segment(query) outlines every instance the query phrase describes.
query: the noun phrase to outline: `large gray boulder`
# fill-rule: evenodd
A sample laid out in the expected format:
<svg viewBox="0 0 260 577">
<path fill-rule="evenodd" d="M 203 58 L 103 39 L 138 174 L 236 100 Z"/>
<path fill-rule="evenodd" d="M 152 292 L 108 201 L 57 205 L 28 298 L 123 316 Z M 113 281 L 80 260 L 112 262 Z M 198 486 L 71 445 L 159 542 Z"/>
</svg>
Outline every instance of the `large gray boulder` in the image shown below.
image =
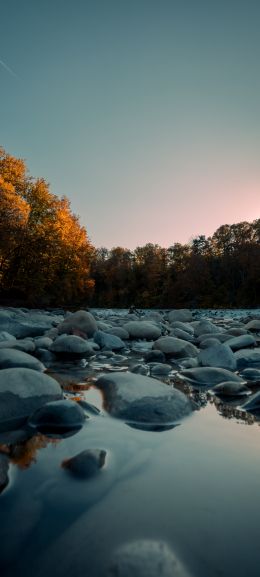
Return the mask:
<svg viewBox="0 0 260 577">
<path fill-rule="evenodd" d="M 233 337 L 226 341 L 226 344 L 234 351 L 242 349 L 247 347 L 251 347 L 256 345 L 256 341 L 254 337 L 252 335 L 247 334 Z"/>
<path fill-rule="evenodd" d="M 103 332 L 103 331 L 99 330 L 94 333 L 94 342 L 98 344 L 101 348 L 104 348 L 112 350 L 120 350 L 124 348 L 125 348 L 125 343 L 118 336 Z"/>
<path fill-rule="evenodd" d="M 192 368 L 183 370 L 179 372 L 177 376 L 182 380 L 189 383 L 194 386 L 202 386 L 211 387 L 218 384 L 223 382 L 230 381 L 246 384 L 246 381 L 241 378 L 237 375 L 228 370 L 222 368 L 204 367 L 200 367 L 196 368 Z"/>
<path fill-rule="evenodd" d="M 31 369 L 38 371 L 44 371 L 45 369 L 44 365 L 37 359 L 29 354 L 21 351 L 10 348 L 4 348 L 0 350 L 0 369 L 4 369 L 18 367 L 23 367 Z"/>
<path fill-rule="evenodd" d="M 157 326 L 151 321 L 137 321 L 133 320 L 135 321 L 130 321 L 126 323 L 123 327 L 129 334 L 130 338 L 143 339 L 153 340 L 158 338 L 161 334 L 161 329 Z"/>
<path fill-rule="evenodd" d="M 154 346 L 153 344 L 154 349 L 160 350 L 168 357 L 177 358 L 196 357 L 198 354 L 198 350 L 193 344 L 178 338 L 169 336 L 164 336 L 155 341 Z"/>
<path fill-rule="evenodd" d="M 171 323 L 175 321 L 185 322 L 189 322 L 192 321 L 192 313 L 190 310 L 186 309 L 178 309 L 174 310 L 171 310 L 168 315 L 169 322 Z"/>
<path fill-rule="evenodd" d="M 189 414 L 192 410 L 192 406 L 190 400 L 181 392 L 155 379 L 141 375 L 125 372 L 127 373 L 110 373 L 99 378 L 95 385 L 102 390 L 104 395 L 105 407 L 112 416 L 134 422 L 155 424 L 172 423 Z"/>
<path fill-rule="evenodd" d="M 234 354 L 237 361 L 237 367 L 238 369 L 242 369 L 248 367 L 256 368 L 260 368 L 260 347 L 253 349 L 241 349 L 235 352 Z"/>
<path fill-rule="evenodd" d="M 96 330 L 98 329 L 96 320 L 92 314 L 84 310 L 80 310 L 68 316 L 63 322 L 58 325 L 58 330 L 59 334 L 74 334 L 80 336 L 85 336 L 92 337 Z"/>
<path fill-rule="evenodd" d="M 122 546 L 113 554 L 107 570 L 104 574 L 104 577 L 183 577 L 188 577 L 187 571 L 166 543 L 153 540 L 138 540 L 126 544 Z"/>
<path fill-rule="evenodd" d="M 236 360 L 234 354 L 230 348 L 230 347 L 225 344 L 214 344 L 216 345 L 201 350 L 198 356 L 199 363 L 203 366 L 224 368 L 231 371 L 236 371 Z"/>
<path fill-rule="evenodd" d="M 94 354 L 93 347 L 88 341 L 78 336 L 74 335 L 64 335 L 59 336 L 52 344 L 49 350 L 57 356 L 70 359 L 71 358 L 83 358 L 91 356 Z"/>
<path fill-rule="evenodd" d="M 50 401 L 62 398 L 62 391 L 60 386 L 57 381 L 45 374 L 31 369 L 30 368 L 14 368 L 4 369 L 0 371 L 0 429 L 5 430 L 17 427 L 37 408 Z"/>
</svg>

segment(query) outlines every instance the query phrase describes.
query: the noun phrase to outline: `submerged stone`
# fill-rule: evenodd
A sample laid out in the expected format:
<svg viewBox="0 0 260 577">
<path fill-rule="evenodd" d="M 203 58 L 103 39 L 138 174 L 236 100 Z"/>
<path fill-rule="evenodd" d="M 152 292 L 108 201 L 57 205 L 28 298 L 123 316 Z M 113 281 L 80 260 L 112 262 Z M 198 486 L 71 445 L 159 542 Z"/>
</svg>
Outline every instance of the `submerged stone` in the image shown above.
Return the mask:
<svg viewBox="0 0 260 577">
<path fill-rule="evenodd" d="M 83 479 L 87 479 L 91 478 L 99 473 L 100 469 L 104 466 L 106 457 L 106 451 L 98 449 L 88 449 L 83 451 L 71 458 L 67 459 L 62 462 L 62 467 L 66 469 L 76 477 Z"/>
<path fill-rule="evenodd" d="M 167 544 L 161 541 L 151 540 L 140 540 L 125 544 L 115 551 L 112 557 L 108 568 L 103 577 L 180 577 L 188 577 L 188 573 L 179 560 L 172 551 Z"/>
</svg>

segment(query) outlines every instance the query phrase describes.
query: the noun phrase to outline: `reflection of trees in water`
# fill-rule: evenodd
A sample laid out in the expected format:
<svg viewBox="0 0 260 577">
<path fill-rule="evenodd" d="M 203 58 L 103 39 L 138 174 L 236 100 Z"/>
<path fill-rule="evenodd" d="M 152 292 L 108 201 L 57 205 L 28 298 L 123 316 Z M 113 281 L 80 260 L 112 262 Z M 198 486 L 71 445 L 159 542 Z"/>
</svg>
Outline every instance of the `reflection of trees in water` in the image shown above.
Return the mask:
<svg viewBox="0 0 260 577">
<path fill-rule="evenodd" d="M 259 417 L 239 408 L 239 407 L 244 401 L 244 397 L 238 396 L 240 397 L 221 398 L 217 397 L 212 391 L 195 389 L 189 384 L 179 381 L 175 381 L 174 386 L 186 394 L 192 401 L 195 405 L 196 409 L 199 410 L 207 405 L 207 403 L 214 405 L 218 413 L 223 417 L 229 419 L 235 419 L 241 421 L 245 424 L 251 425 L 258 422 L 260 427 L 260 422 Z M 174 384 L 171 379 L 168 384 Z"/>
<path fill-rule="evenodd" d="M 10 462 L 16 465 L 21 469 L 26 469 L 30 467 L 33 463 L 36 463 L 37 459 L 37 451 L 41 449 L 46 448 L 49 443 L 53 445 L 58 445 L 59 439 L 47 437 L 41 434 L 36 435 L 18 443 L 10 445 L 8 444 L 0 444 L 0 452 L 8 456 L 10 460 Z"/>
</svg>

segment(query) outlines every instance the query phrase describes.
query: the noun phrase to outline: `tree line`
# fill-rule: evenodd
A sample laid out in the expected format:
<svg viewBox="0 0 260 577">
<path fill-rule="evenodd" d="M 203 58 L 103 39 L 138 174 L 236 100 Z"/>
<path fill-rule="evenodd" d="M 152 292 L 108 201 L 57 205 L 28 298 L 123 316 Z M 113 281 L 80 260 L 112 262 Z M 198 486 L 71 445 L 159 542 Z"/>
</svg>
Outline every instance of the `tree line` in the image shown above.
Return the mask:
<svg viewBox="0 0 260 577">
<path fill-rule="evenodd" d="M 72 213 L 68 199 L 51 193 L 45 179 L 34 179 L 29 175 L 25 162 L 10 155 L 0 148 L 0 295 L 2 303 L 17 303 L 29 306 L 69 306 L 128 307 L 132 305 L 139 307 L 172 308 L 180 307 L 201 308 L 236 307 L 252 307 L 260 305 L 260 220 L 220 226 L 211 237 L 199 236 L 186 244 L 175 243 L 167 249 L 155 244 L 149 243 L 132 251 L 121 247 L 96 249 L 92 244 L 85 228 L 80 225 L 79 218 Z"/>
</svg>

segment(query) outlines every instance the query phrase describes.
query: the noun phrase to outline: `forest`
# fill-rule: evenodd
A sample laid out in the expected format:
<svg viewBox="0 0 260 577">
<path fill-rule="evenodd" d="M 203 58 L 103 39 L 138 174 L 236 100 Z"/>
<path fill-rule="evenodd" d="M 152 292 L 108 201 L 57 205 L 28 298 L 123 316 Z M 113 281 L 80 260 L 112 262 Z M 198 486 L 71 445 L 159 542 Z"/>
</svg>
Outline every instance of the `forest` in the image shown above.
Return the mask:
<svg viewBox="0 0 260 577">
<path fill-rule="evenodd" d="M 132 305 L 142 308 L 218 308 L 255 307 L 260 306 L 260 220 L 220 226 L 210 238 L 200 235 L 187 244 L 173 243 L 169 248 L 163 248 L 156 244 L 149 243 L 132 251 L 122 247 L 115 247 L 110 250 L 93 246 L 85 228 L 80 224 L 79 217 L 72 213 L 68 198 L 51 193 L 47 182 L 42 178 L 33 178 L 29 173 L 24 160 L 14 157 L 0 147 L 0 301 L 2 305 L 37 307 L 111 307 L 124 308 Z"/>
</svg>

